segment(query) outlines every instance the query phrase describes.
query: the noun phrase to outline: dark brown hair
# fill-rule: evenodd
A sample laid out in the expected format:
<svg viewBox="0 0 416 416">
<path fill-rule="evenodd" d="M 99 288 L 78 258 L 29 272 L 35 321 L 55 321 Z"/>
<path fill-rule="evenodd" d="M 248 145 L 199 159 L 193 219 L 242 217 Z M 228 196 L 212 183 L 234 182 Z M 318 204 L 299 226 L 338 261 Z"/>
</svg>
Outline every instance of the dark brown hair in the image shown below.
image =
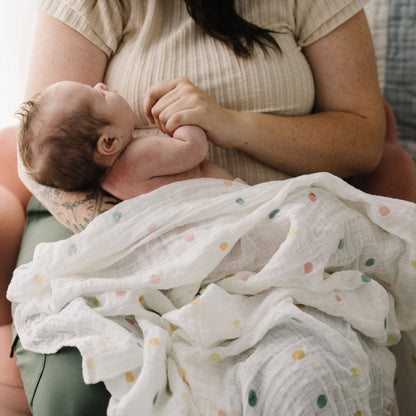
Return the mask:
<svg viewBox="0 0 416 416">
<path fill-rule="evenodd" d="M 247 58 L 251 57 L 255 45 L 260 46 L 263 52 L 267 54 L 269 48 L 275 48 L 280 51 L 278 43 L 272 35 L 274 31 L 262 28 L 242 18 L 235 10 L 234 0 L 184 0 L 186 4 L 188 12 L 193 19 L 203 30 L 207 34 L 223 42 L 232 49 L 237 56 Z"/>
<path fill-rule="evenodd" d="M 189 14 L 192 18 L 202 29 L 205 33 L 222 42 L 233 49 L 234 53 L 240 57 L 247 58 L 251 57 L 255 45 L 259 45 L 266 55 L 269 49 L 273 48 L 280 51 L 280 47 L 272 34 L 277 32 L 264 28 L 262 28 L 242 18 L 235 10 L 234 0 L 184 0 Z M 90 9 L 95 7 L 98 0 L 94 0 L 90 5 Z M 125 10 L 125 5 L 121 2 L 121 10 Z M 256 2 L 254 0 L 249 1 Z"/>
<path fill-rule="evenodd" d="M 19 150 L 23 163 L 35 181 L 41 184 L 67 191 L 84 191 L 96 187 L 98 182 L 106 172 L 107 168 L 97 163 L 94 159 L 94 151 L 103 127 L 109 124 L 108 120 L 93 116 L 88 106 L 73 113 L 69 116 L 53 122 L 53 125 L 42 138 L 41 134 L 45 129 L 40 127 L 41 122 L 39 115 L 42 105 L 42 99 L 37 96 L 21 105 L 17 114 L 20 119 L 20 125 L 18 137 Z"/>
</svg>

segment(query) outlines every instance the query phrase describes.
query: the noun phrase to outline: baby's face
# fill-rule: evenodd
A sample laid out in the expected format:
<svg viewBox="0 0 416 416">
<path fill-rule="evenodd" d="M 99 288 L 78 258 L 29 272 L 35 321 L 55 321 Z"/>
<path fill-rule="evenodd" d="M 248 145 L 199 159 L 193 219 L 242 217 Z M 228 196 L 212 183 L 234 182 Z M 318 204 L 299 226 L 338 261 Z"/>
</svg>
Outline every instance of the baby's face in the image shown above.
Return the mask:
<svg viewBox="0 0 416 416">
<path fill-rule="evenodd" d="M 111 90 L 104 84 L 100 83 L 92 87 L 88 85 L 73 81 L 64 81 L 53 84 L 45 89 L 42 95 L 46 96 L 46 101 L 47 113 L 52 120 L 57 120 L 79 110 L 87 104 L 94 116 L 101 117 L 111 121 L 110 127 L 114 135 L 120 137 L 124 140 L 126 145 L 130 142 L 134 128 L 135 116 L 134 112 L 126 100 L 115 91 Z"/>
</svg>

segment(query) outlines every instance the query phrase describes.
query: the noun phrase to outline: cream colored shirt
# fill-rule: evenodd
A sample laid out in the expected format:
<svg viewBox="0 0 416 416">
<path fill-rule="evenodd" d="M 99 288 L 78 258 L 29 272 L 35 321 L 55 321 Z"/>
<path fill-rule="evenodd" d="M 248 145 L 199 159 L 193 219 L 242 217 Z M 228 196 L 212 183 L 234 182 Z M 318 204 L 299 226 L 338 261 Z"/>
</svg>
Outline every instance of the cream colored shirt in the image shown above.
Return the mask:
<svg viewBox="0 0 416 416">
<path fill-rule="evenodd" d="M 315 91 L 311 69 L 301 49 L 327 34 L 362 9 L 367 0 L 235 0 L 236 9 L 245 19 L 258 25 L 278 32 L 275 36 L 282 52 L 271 50 L 267 58 L 258 47 L 252 59 L 240 59 L 224 44 L 204 34 L 188 15 L 184 0 L 98 0 L 96 5 L 92 7 L 93 0 L 40 0 L 39 9 L 61 20 L 82 34 L 106 53 L 110 59 L 105 78 L 106 83 L 125 97 L 136 113 L 137 136 L 143 133 L 159 134 L 157 130 L 150 128 L 142 108 L 142 101 L 147 88 L 157 82 L 184 76 L 208 93 L 223 106 L 237 111 L 270 113 L 288 116 L 308 114 L 312 111 Z M 209 158 L 219 163 L 234 175 L 252 184 L 285 177 L 274 169 L 235 149 L 221 149 L 211 144 Z"/>
</svg>

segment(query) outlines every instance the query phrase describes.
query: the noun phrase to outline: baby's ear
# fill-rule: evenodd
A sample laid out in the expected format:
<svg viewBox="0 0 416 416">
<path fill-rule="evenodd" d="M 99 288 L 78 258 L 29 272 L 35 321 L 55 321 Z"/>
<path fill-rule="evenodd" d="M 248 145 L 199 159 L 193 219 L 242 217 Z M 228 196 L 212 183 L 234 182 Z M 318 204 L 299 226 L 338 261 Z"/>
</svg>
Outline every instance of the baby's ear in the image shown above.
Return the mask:
<svg viewBox="0 0 416 416">
<path fill-rule="evenodd" d="M 116 137 L 108 137 L 107 135 L 103 134 L 99 137 L 99 138 L 96 145 L 97 151 L 100 154 L 104 156 L 112 155 L 121 151 L 122 149 L 122 141 L 120 138 Z"/>
</svg>

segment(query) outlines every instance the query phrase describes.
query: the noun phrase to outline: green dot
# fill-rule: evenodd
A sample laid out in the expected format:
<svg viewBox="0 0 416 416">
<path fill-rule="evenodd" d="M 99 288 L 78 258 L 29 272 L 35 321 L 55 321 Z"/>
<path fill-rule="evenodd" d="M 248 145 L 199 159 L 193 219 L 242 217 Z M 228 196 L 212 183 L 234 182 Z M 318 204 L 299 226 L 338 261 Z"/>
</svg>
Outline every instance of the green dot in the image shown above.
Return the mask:
<svg viewBox="0 0 416 416">
<path fill-rule="evenodd" d="M 117 222 L 121 219 L 122 215 L 121 212 L 120 212 L 117 211 L 113 213 L 113 218 L 115 222 Z"/>
<path fill-rule="evenodd" d="M 371 281 L 372 279 L 370 277 L 363 274 L 362 273 L 361 278 L 364 283 L 367 283 Z"/>
<path fill-rule="evenodd" d="M 375 260 L 374 258 L 370 258 L 365 262 L 365 266 L 370 267 L 368 266 L 373 266 L 375 264 Z"/>
<path fill-rule="evenodd" d="M 68 249 L 68 253 L 70 256 L 76 254 L 77 250 L 77 248 L 75 244 L 71 244 Z"/>
<path fill-rule="evenodd" d="M 384 327 L 386 330 L 387 326 L 387 316 L 384 320 Z"/>
<path fill-rule="evenodd" d="M 157 392 L 154 397 L 153 400 L 153 405 L 155 405 L 158 397 L 158 392 Z"/>
<path fill-rule="evenodd" d="M 322 409 L 323 408 L 327 405 L 328 400 L 326 396 L 327 395 L 320 395 L 317 400 L 317 406 Z"/>
<path fill-rule="evenodd" d="M 246 202 L 241 198 L 238 198 L 234 201 L 238 204 L 242 205 Z"/>
<path fill-rule="evenodd" d="M 251 407 L 255 407 L 257 403 L 257 396 L 256 392 L 252 389 L 249 391 L 248 402 Z"/>
<path fill-rule="evenodd" d="M 343 249 L 344 247 L 344 243 L 345 245 L 344 239 L 341 239 L 338 246 L 338 249 Z"/>
<path fill-rule="evenodd" d="M 269 218 L 272 219 L 280 212 L 280 209 L 276 209 L 272 211 L 269 214 Z"/>
<path fill-rule="evenodd" d="M 291 319 L 299 323 L 303 323 L 300 319 L 293 317 Z"/>
</svg>

